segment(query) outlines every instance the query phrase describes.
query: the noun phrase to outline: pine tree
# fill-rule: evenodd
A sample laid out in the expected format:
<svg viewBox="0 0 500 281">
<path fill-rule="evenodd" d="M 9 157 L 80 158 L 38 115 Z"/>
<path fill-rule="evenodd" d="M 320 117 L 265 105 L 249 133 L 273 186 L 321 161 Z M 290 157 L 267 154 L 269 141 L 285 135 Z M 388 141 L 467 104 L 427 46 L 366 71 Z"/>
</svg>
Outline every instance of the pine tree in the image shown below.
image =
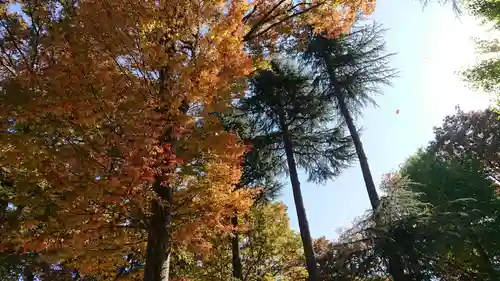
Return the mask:
<svg viewBox="0 0 500 281">
<path fill-rule="evenodd" d="M 396 75 L 396 71 L 388 66 L 389 60 L 392 54 L 388 54 L 385 49 L 385 44 L 382 37 L 383 31 L 378 23 L 354 28 L 352 32 L 340 38 L 326 38 L 320 35 L 311 36 L 308 48 L 304 54 L 304 58 L 314 70 L 327 97 L 336 108 L 337 112 L 345 121 L 353 140 L 361 167 L 365 183 L 372 207 L 376 209 L 379 204 L 379 199 L 369 167 L 367 158 L 354 119 L 357 115 L 361 115 L 365 106 L 376 105 L 373 96 L 380 93 L 380 85 L 390 85 L 390 79 Z"/>
<path fill-rule="evenodd" d="M 361 168 L 366 188 L 373 211 L 379 207 L 380 201 L 360 136 L 356 127 L 354 118 L 362 113 L 362 109 L 367 106 L 376 104 L 372 96 L 380 93 L 380 85 L 390 85 L 390 80 L 397 75 L 395 70 L 389 66 L 389 60 L 392 54 L 386 52 L 385 43 L 382 38 L 383 30 L 378 24 L 366 25 L 355 28 L 347 35 L 337 38 L 327 38 L 321 35 L 311 35 L 308 47 L 304 54 L 304 58 L 316 74 L 319 84 L 327 98 L 336 109 L 338 114 L 344 119 L 353 141 Z M 394 256 L 389 262 L 389 267 L 396 281 L 405 280 L 402 265 L 398 257 Z"/>
<path fill-rule="evenodd" d="M 420 251 L 422 246 L 419 242 L 431 233 L 423 231 L 428 223 L 433 219 L 432 205 L 420 202 L 417 194 L 406 188 L 410 183 L 408 179 L 397 174 L 389 174 L 382 182 L 381 187 L 387 194 L 381 198 L 379 208 L 370 211 L 354 222 L 353 227 L 343 232 L 340 236 L 338 242 L 331 245 L 320 258 L 321 272 L 324 280 L 385 280 L 392 274 L 392 280 L 396 280 L 402 276 L 395 277 L 390 265 L 394 255 L 398 255 L 402 259 L 400 265 L 403 273 L 407 272 L 401 280 L 430 280 L 424 277 L 428 272 L 423 270 L 420 261 L 430 263 L 428 259 L 421 259 Z"/>
<path fill-rule="evenodd" d="M 343 126 L 327 127 L 332 123 L 336 121 L 332 113 L 332 108 L 322 100 L 316 84 L 309 77 L 290 67 L 276 62 L 271 63 L 271 68 L 260 72 L 250 79 L 250 93 L 240 102 L 240 109 L 249 119 L 254 131 L 259 134 L 253 139 L 258 139 L 268 146 L 267 151 L 272 151 L 274 159 L 279 159 L 282 166 L 285 167 L 285 159 L 291 181 L 294 198 L 310 281 L 315 281 L 319 280 L 310 231 L 301 192 L 297 169 L 301 167 L 309 174 L 309 181 L 322 182 L 338 175 L 342 169 L 348 166 L 354 155 L 351 142 L 344 134 Z"/>
</svg>

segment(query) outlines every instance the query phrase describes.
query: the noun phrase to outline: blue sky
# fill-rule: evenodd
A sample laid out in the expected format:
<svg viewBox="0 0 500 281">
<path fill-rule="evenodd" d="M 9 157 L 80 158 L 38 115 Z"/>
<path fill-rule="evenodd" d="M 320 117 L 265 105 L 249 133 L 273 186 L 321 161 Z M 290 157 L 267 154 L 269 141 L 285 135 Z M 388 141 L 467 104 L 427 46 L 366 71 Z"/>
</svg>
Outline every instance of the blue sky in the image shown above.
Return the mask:
<svg viewBox="0 0 500 281">
<path fill-rule="evenodd" d="M 379 107 L 365 110 L 364 116 L 357 121 L 364 128 L 362 139 L 377 186 L 383 173 L 397 169 L 400 164 L 420 147 L 425 146 L 433 137 L 432 127 L 441 124 L 442 119 L 447 115 L 453 113 L 456 105 L 466 110 L 485 108 L 490 105 L 489 97 L 482 93 L 471 91 L 455 72 L 474 63 L 476 56 L 472 39 L 485 33 L 486 28 L 482 27 L 472 18 L 465 16 L 458 19 L 452 11 L 451 6 L 430 5 L 423 9 L 421 4 L 414 0 L 377 0 L 377 10 L 371 18 L 381 22 L 388 30 L 385 37 L 389 51 L 399 53 L 393 58 L 392 65 L 401 71 L 400 78 L 395 79 L 392 87 L 384 89 L 385 95 L 376 98 Z M 313 237 L 325 236 L 329 238 L 337 238 L 339 228 L 349 227 L 353 219 L 370 207 L 359 164 L 345 171 L 338 179 L 321 186 L 305 182 L 307 177 L 304 173 L 300 174 L 302 190 L 310 226 Z M 292 227 L 298 231 L 298 226 L 291 188 L 288 183 L 281 199 L 288 205 Z M 400 108 L 399 116 L 394 112 Z"/>
</svg>

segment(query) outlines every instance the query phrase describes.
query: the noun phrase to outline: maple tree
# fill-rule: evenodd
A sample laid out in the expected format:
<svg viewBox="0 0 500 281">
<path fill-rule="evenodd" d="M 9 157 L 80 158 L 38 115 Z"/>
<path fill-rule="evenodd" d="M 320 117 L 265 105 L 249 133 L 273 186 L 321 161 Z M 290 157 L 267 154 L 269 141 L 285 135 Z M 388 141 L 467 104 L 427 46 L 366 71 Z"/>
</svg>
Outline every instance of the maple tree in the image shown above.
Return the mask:
<svg viewBox="0 0 500 281">
<path fill-rule="evenodd" d="M 249 124 L 249 120 L 243 115 L 235 110 L 232 114 L 221 116 L 222 121 L 226 130 L 233 131 L 245 142 L 250 144 L 242 162 L 242 174 L 239 182 L 235 185 L 235 189 L 246 188 L 259 189 L 260 192 L 254 203 L 257 206 L 263 203 L 269 202 L 275 198 L 284 186 L 276 178 L 282 168 L 277 160 L 267 148 L 268 144 L 258 138 L 252 130 L 252 126 Z M 233 273 L 233 277 L 240 280 L 243 280 L 243 268 L 240 251 L 240 229 L 238 219 L 238 213 L 230 220 L 234 229 L 231 239 L 232 255 Z"/>
<path fill-rule="evenodd" d="M 254 61 L 244 49 L 244 45 L 263 46 L 279 40 L 280 36 L 299 32 L 313 23 L 316 29 L 327 30 L 327 26 L 317 19 L 330 15 L 334 21 L 327 22 L 335 30 L 349 26 L 352 13 L 373 11 L 374 1 L 312 1 L 296 4 L 290 1 L 139 1 L 2 1 L 0 8 L 1 38 L 0 162 L 2 170 L 15 185 L 15 193 L 8 199 L 15 207 L 12 220 L 1 231 L 3 247 L 40 252 L 56 261 L 65 260 L 83 272 L 105 272 L 102 278 L 110 277 L 111 264 L 123 264 L 122 256 L 131 252 L 147 253 L 145 280 L 168 279 L 168 262 L 172 243 L 194 246 L 201 252 L 209 247 L 202 236 L 213 227 L 224 228 L 225 218 L 235 212 L 245 213 L 252 203 L 252 193 L 247 190 L 232 192 L 232 185 L 240 179 L 239 161 L 245 149 L 234 135 L 224 130 L 211 112 L 224 112 L 241 88 L 245 77 L 252 71 Z"/>
<path fill-rule="evenodd" d="M 225 93 L 229 99 L 232 84 L 220 83 L 210 74 L 235 62 L 208 52 L 201 53 L 211 59 L 205 60 L 200 56 L 191 66 L 176 70 L 176 86 L 169 85 L 168 93 L 164 91 L 168 82 L 152 78 L 155 65 L 165 60 L 165 56 L 161 57 L 155 38 L 147 39 L 159 31 L 151 24 L 167 15 L 162 12 L 153 17 L 151 4 L 101 3 L 78 3 L 78 14 L 53 20 L 50 13 L 45 15 L 46 34 L 40 36 L 36 62 L 21 60 L 11 68 L 16 72 L 3 81 L 5 93 L 2 97 L 2 118 L 16 121 L 11 132 L 2 133 L 2 166 L 16 182 L 16 197 L 11 200 L 17 206 L 37 206 L 37 210 L 22 210 L 35 225 L 20 226 L 29 230 L 4 241 L 23 239 L 24 246 L 43 253 L 56 246 L 71 256 L 86 255 L 78 259 L 79 267 L 89 264 L 94 272 L 96 266 L 109 267 L 104 253 L 116 258 L 118 252 L 136 250 L 125 246 L 143 247 L 145 240 L 141 217 L 151 212 L 147 208 L 155 194 L 147 182 L 155 181 L 157 190 L 169 188 L 159 186 L 160 181 L 178 186 L 179 208 L 171 211 L 178 216 L 196 209 L 196 215 L 189 218 L 189 223 L 175 234 L 194 243 L 200 239 L 198 231 L 200 225 L 217 225 L 225 203 L 243 211 L 251 205 L 250 198 L 245 199 L 245 192 L 227 192 L 239 177 L 239 157 L 243 151 L 234 136 L 221 130 L 206 117 L 207 125 L 200 129 L 195 126 L 194 118 L 205 114 L 224 102 L 210 102 L 211 93 Z M 190 103 L 204 102 L 201 112 L 177 113 L 175 109 L 182 103 L 183 94 L 190 94 Z M 246 75 L 248 70 L 242 63 L 249 59 L 233 56 L 241 66 L 228 73 L 229 77 Z M 176 139 L 175 143 L 166 143 L 162 138 L 169 126 Z M 11 50 L 22 48 L 15 44 L 30 43 L 10 35 Z M 178 66 L 184 63 L 181 54 L 167 60 Z M 12 14 L 5 13 L 6 20 L 15 23 L 22 20 Z M 208 37 L 200 43 L 200 49 L 214 43 Z M 96 21 L 100 16 L 115 24 L 103 25 Z M 201 176 L 195 161 L 200 162 L 207 176 Z M 43 219 L 37 218 L 49 209 L 52 213 Z M 18 26 L 12 25 L 12 29 L 18 27 L 19 36 L 27 34 Z M 184 169 L 182 177 L 178 176 L 174 168 Z M 153 200 L 153 207 L 162 208 L 157 200 Z M 153 218 L 162 212 L 153 208 Z M 25 241 L 22 236 L 34 237 L 33 241 Z M 82 258 L 93 259 L 91 263 L 82 262 Z M 42 193 L 34 198 L 30 191 Z M 229 41 L 225 40 L 222 44 L 229 49 Z M 31 69 L 26 67 L 29 62 L 35 66 Z M 56 221 L 55 217 L 62 217 L 65 221 Z M 191 75 L 201 77 L 195 81 Z M 24 156 L 20 162 L 16 155 Z M 109 42 L 121 42 L 113 46 Z M 203 209 L 204 204 L 212 207 Z M 198 142 L 201 137 L 207 141 Z M 218 59 L 225 62 L 213 62 Z M 225 197 L 220 194 L 232 194 Z"/>
</svg>

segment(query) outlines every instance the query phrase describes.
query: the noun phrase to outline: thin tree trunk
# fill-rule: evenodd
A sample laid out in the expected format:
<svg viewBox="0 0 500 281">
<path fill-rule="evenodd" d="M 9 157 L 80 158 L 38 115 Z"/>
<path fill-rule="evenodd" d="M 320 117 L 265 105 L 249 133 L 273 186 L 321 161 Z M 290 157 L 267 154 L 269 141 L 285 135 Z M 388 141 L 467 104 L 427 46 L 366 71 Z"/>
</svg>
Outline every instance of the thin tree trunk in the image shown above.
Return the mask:
<svg viewBox="0 0 500 281">
<path fill-rule="evenodd" d="M 169 272 L 171 249 L 171 240 L 172 204 L 173 198 L 172 189 L 169 187 L 159 187 L 165 191 L 160 194 L 160 198 L 154 199 L 152 202 L 151 210 L 153 214 L 149 225 L 146 259 L 146 263 L 144 275 L 144 281 L 169 281 Z M 158 187 L 161 180 L 157 178 L 154 183 Z M 165 198 L 167 200 L 162 200 L 161 198 Z"/>
<path fill-rule="evenodd" d="M 365 152 L 359 135 L 355 126 L 354 121 L 348 109 L 343 97 L 339 97 L 338 101 L 341 113 L 345 119 L 348 129 L 353 140 L 360 164 L 366 188 L 373 211 L 378 208 L 380 204 L 380 199 L 376 189 Z M 390 254 L 388 258 L 389 262 L 388 268 L 389 272 L 395 281 L 404 281 L 408 280 L 404 271 L 403 264 L 399 256 L 395 254 Z"/>
<path fill-rule="evenodd" d="M 366 188 L 370 201 L 373 210 L 377 209 L 380 204 L 380 200 L 375 186 L 369 166 L 367 158 L 359 135 L 357 131 L 352 117 L 348 109 L 343 97 L 339 97 L 338 101 L 341 113 L 345 120 L 350 134 L 353 140 L 357 154 L 360 164 Z"/>
<path fill-rule="evenodd" d="M 499 276 L 486 250 L 480 242 L 478 237 L 476 236 L 478 235 L 474 235 L 475 241 L 475 245 L 479 255 L 484 264 L 483 267 L 482 265 L 484 274 L 493 276 L 495 281 L 499 279 L 494 277 L 498 277 Z"/>
<path fill-rule="evenodd" d="M 303 244 L 306 261 L 306 265 L 309 276 L 308 281 L 319 281 L 319 274 L 314 251 L 308 222 L 302 196 L 301 192 L 300 183 L 298 176 L 296 164 L 293 151 L 293 145 L 288 130 L 287 126 L 284 120 L 284 116 L 280 116 L 280 121 L 282 129 L 285 150 L 290 176 L 294 199 L 298 219 L 301 238 Z"/>
<path fill-rule="evenodd" d="M 233 232 L 233 237 L 231 238 L 232 250 L 232 259 L 233 273 L 233 277 L 239 280 L 243 280 L 242 264 L 239 243 L 239 233 L 236 231 Z M 238 225 L 238 219 L 236 215 L 232 217 L 231 222 L 235 229 Z"/>
</svg>

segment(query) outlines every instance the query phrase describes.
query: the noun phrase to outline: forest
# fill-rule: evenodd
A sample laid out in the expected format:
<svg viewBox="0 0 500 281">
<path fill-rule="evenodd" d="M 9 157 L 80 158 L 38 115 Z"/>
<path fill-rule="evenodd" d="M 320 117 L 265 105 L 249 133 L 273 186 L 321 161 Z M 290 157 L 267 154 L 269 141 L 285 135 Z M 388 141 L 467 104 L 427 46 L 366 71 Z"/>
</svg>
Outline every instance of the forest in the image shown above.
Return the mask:
<svg viewBox="0 0 500 281">
<path fill-rule="evenodd" d="M 0 10 L 0 281 L 111 281 L 124 280 L 169 281 L 496 281 L 500 280 L 500 131 L 499 110 L 495 107 L 467 112 L 459 107 L 434 128 L 434 138 L 383 177 L 379 185 L 371 172 L 359 119 L 367 108 L 377 106 L 377 99 L 401 72 L 390 63 L 395 54 L 387 50 L 384 24 L 369 19 L 377 8 L 373 0 L 2 0 Z M 310 182 L 322 185 L 339 177 L 346 169 L 359 164 L 370 207 L 334 240 L 312 235 L 303 196 L 309 189 L 301 188 L 301 183 Z M 473 89 L 487 93 L 500 106 L 500 44 L 498 39 L 477 40 L 479 63 L 458 73 L 462 80 Z M 500 30 L 500 2 L 496 0 L 465 0 L 458 2 L 436 0 L 458 16 L 468 14 L 492 26 L 491 33 Z M 296 213 L 291 214 L 279 196 L 284 189 L 291 189 Z M 298 232 L 291 227 L 290 216 L 297 216 Z M 423 9 L 433 0 L 420 2 Z M 325 213 L 324 220 L 336 215 Z M 342 186 L 335 190 L 342 197 Z"/>
</svg>

